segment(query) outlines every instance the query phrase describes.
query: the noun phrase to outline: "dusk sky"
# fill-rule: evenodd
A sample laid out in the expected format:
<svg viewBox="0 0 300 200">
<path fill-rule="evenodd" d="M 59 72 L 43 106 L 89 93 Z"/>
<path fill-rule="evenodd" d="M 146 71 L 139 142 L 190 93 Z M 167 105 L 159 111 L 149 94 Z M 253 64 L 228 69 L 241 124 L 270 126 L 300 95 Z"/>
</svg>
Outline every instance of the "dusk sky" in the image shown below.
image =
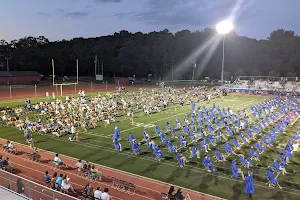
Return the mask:
<svg viewBox="0 0 300 200">
<path fill-rule="evenodd" d="M 280 28 L 290 30 L 294 30 L 297 35 L 300 35 L 300 14 L 299 10 L 300 6 L 300 0 L 188 0 L 2 0 L 0 16 L 1 20 L 0 38 L 9 41 L 27 36 L 44 36 L 51 41 L 65 39 L 70 39 L 76 37 L 94 37 L 106 35 L 110 35 L 121 30 L 127 30 L 131 32 L 136 32 L 140 31 L 145 33 L 167 29 L 173 32 L 184 29 L 194 30 L 202 30 L 206 27 L 214 27 L 217 22 L 231 15 L 233 16 L 235 25 L 236 32 L 240 35 L 258 39 L 266 39 L 273 30 Z"/>
</svg>

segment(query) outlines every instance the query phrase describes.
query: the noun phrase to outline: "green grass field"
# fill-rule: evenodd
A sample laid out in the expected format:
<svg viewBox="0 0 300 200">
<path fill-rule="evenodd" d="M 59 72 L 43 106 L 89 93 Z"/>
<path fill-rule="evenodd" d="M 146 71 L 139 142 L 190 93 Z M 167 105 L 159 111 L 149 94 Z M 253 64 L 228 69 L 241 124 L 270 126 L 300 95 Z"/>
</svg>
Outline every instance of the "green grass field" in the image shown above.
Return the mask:
<svg viewBox="0 0 300 200">
<path fill-rule="evenodd" d="M 202 162 L 204 155 L 201 151 L 201 160 L 193 160 L 189 159 L 189 152 L 183 149 L 183 153 L 190 162 L 183 168 L 179 168 L 175 155 L 168 155 L 167 146 L 163 144 L 158 137 L 154 139 L 166 156 L 166 160 L 159 163 L 155 160 L 153 153 L 147 149 L 146 144 L 142 145 L 143 153 L 138 156 L 132 155 L 131 146 L 127 140 L 129 132 L 132 132 L 137 139 L 142 140 L 143 136 L 142 133 L 145 126 L 149 135 L 155 136 L 153 125 L 157 125 L 160 129 L 165 130 L 165 125 L 168 121 L 174 127 L 176 118 L 182 122 L 183 116 L 190 116 L 190 104 L 182 107 L 170 108 L 160 113 L 154 114 L 151 117 L 140 113 L 135 115 L 134 127 L 126 117 L 118 117 L 116 120 L 121 132 L 123 152 L 116 152 L 113 150 L 112 137 L 115 124 L 110 124 L 105 128 L 103 122 L 99 122 L 97 129 L 91 129 L 86 132 L 79 132 L 80 143 L 73 143 L 68 141 L 68 135 L 60 138 L 50 135 L 42 135 L 36 134 L 33 138 L 37 141 L 36 146 L 43 149 L 78 158 L 121 170 L 144 176 L 166 182 L 213 195 L 228 199 L 245 199 L 244 184 L 241 179 L 237 181 L 231 178 L 231 161 L 236 158 L 233 155 L 227 158 L 228 162 L 224 163 L 214 163 L 217 169 L 216 173 L 207 173 L 204 169 Z M 279 158 L 279 150 L 276 146 L 271 149 L 268 149 L 258 157 L 261 159 L 261 166 L 253 168 L 255 176 L 255 190 L 254 199 L 300 199 L 300 194 L 299 189 L 300 179 L 298 171 L 300 171 L 300 161 L 299 157 L 300 153 L 294 153 L 290 165 L 286 168 L 288 172 L 293 172 L 283 177 L 282 175 L 278 178 L 280 185 L 284 187 L 284 190 L 274 189 L 270 189 L 264 184 L 267 182 L 266 175 L 266 168 L 272 165 L 273 159 L 275 157 Z M 214 102 L 222 108 L 226 108 L 230 106 L 234 112 L 247 107 L 250 114 L 249 107 L 269 98 L 261 96 L 226 96 L 224 100 L 218 99 L 204 104 L 208 107 Z M 14 128 L 1 125 L 0 137 L 21 143 L 25 143 L 22 131 L 19 131 Z M 15 101 L 0 102 L 0 107 L 8 106 L 13 107 L 17 105 L 24 104 L 24 100 L 13 100 Z M 299 122 L 297 122 L 285 132 L 289 135 L 294 134 L 294 129 L 299 126 Z M 286 143 L 289 136 L 280 135 L 279 138 L 279 143 Z M 249 155 L 249 146 L 246 144 L 241 148 L 245 154 Z M 223 153 L 224 153 L 223 143 L 217 143 Z M 32 102 L 44 100 L 44 98 L 33 99 Z M 213 151 L 209 154 L 213 157 L 215 147 L 210 147 Z M 174 140 L 174 144 L 179 146 L 179 139 Z M 247 170 L 243 168 L 244 173 L 247 174 Z M 249 122 L 253 123 L 251 116 Z M 189 135 L 185 139 L 190 140 Z M 232 145 L 232 138 L 229 138 Z"/>
</svg>

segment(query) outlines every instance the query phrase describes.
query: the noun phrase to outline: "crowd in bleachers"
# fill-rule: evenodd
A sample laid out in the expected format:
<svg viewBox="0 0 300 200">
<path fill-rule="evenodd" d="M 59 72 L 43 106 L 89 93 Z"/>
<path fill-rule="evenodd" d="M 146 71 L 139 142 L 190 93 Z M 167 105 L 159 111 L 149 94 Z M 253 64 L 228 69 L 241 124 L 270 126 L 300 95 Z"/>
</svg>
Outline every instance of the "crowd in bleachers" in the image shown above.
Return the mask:
<svg viewBox="0 0 300 200">
<path fill-rule="evenodd" d="M 280 77 L 245 77 L 244 81 L 239 78 L 233 82 L 230 86 L 230 88 L 243 89 L 261 90 L 276 91 L 298 92 L 300 87 L 299 82 L 297 77 L 293 79 L 292 78 Z"/>
</svg>

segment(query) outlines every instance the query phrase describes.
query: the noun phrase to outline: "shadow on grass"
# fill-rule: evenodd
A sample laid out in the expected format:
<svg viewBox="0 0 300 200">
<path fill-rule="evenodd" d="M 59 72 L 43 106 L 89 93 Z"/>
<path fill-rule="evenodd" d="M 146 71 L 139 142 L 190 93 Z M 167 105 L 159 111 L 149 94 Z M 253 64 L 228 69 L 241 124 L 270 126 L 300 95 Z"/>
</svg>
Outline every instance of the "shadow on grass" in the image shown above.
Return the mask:
<svg viewBox="0 0 300 200">
<path fill-rule="evenodd" d="M 176 171 L 175 169 L 170 176 L 166 179 L 166 182 L 170 182 L 169 183 L 175 180 L 175 178 L 179 177 L 181 173 L 181 169 L 178 167 L 177 169 L 176 167 Z"/>
<path fill-rule="evenodd" d="M 130 158 L 125 160 L 117 165 L 116 166 L 115 168 L 124 167 L 125 165 L 129 165 L 134 163 L 137 159 L 137 157 L 130 157 Z"/>
<path fill-rule="evenodd" d="M 243 184 L 238 181 L 234 181 L 234 184 L 232 190 L 233 188 L 233 193 L 231 198 L 229 199 L 241 199 L 241 194 L 243 194 L 243 189 L 242 191 L 243 185 Z"/>
<path fill-rule="evenodd" d="M 158 163 L 154 163 L 150 165 L 142 171 L 143 175 L 145 173 L 152 172 L 156 171 L 158 167 L 160 164 L 161 163 L 156 162 Z"/>
</svg>

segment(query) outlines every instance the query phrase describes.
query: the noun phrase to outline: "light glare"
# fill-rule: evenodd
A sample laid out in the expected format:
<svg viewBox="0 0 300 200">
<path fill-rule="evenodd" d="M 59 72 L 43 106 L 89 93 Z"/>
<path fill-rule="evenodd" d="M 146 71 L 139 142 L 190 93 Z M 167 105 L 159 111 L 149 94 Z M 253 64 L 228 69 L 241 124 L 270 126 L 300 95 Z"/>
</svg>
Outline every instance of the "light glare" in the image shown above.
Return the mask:
<svg viewBox="0 0 300 200">
<path fill-rule="evenodd" d="M 226 34 L 230 32 L 232 30 L 233 30 L 234 27 L 232 22 L 227 20 L 219 22 L 216 26 L 216 30 L 217 30 L 219 34 Z"/>
</svg>

